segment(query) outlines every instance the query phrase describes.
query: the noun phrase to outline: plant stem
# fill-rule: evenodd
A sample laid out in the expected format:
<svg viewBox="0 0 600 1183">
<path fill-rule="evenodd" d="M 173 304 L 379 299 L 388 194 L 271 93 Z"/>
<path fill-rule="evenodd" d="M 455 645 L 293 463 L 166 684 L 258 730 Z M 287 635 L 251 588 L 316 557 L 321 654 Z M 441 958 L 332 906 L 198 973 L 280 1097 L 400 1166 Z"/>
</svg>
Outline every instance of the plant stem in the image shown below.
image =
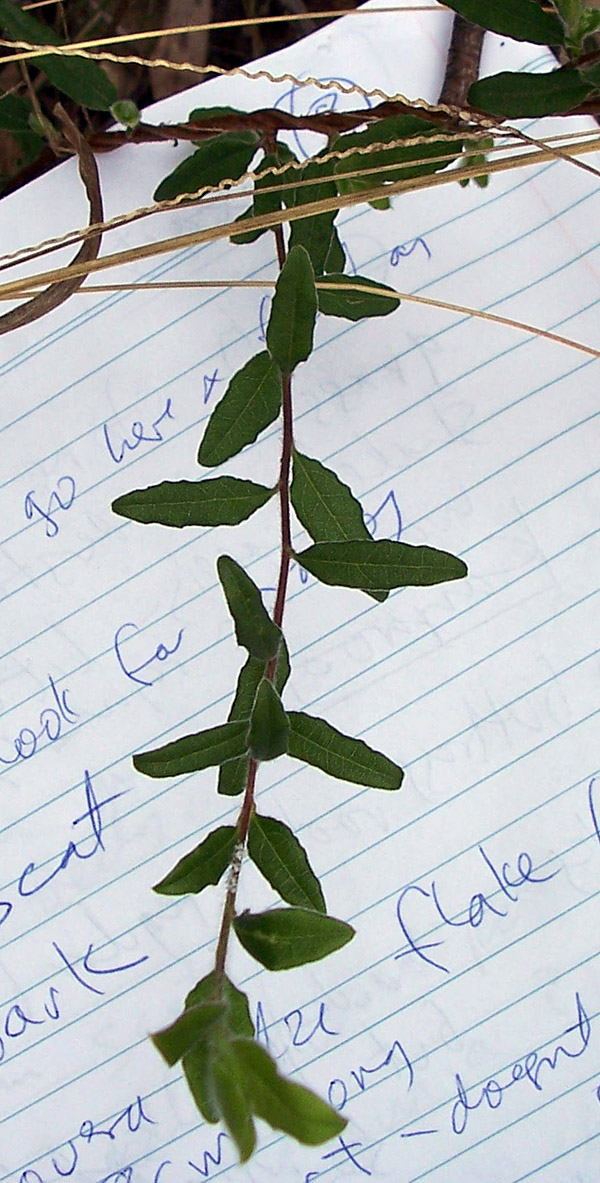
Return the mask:
<svg viewBox="0 0 600 1183">
<path fill-rule="evenodd" d="M 273 620 L 281 628 L 285 604 L 291 555 L 291 525 L 289 479 L 293 446 L 293 420 L 291 374 L 281 374 L 282 402 L 282 447 L 278 483 L 280 507 L 280 562 Z M 219 982 L 223 980 L 229 937 L 234 916 L 241 867 L 254 807 L 254 796 L 258 763 L 250 756 L 243 800 L 237 824 L 236 844 L 228 876 L 226 895 L 215 957 L 215 972 Z M 274 231 L 280 271 L 285 263 L 286 253 L 282 227 L 278 226 Z M 266 665 L 264 676 L 270 681 L 274 680 L 278 658 L 277 653 Z"/>
</svg>

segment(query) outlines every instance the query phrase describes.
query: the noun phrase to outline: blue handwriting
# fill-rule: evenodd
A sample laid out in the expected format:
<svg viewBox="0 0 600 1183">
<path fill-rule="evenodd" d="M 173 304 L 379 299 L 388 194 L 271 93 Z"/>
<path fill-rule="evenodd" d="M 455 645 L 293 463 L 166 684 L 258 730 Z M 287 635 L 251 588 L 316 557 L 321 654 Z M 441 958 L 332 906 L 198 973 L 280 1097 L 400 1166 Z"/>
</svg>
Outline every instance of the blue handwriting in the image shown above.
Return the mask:
<svg viewBox="0 0 600 1183">
<path fill-rule="evenodd" d="M 297 1047 L 304 1047 L 320 1032 L 332 1038 L 340 1034 L 328 1025 L 326 1013 L 326 1002 L 320 1001 L 318 1009 L 318 1014 L 316 1020 L 312 1017 L 307 1019 L 305 1015 L 306 1008 L 295 1008 L 283 1016 L 283 1021 L 291 1038 L 283 1052 L 279 1053 L 275 1058 L 280 1058 L 290 1046 Z M 259 1000 L 257 1004 L 255 1025 L 257 1037 L 269 1051 L 271 1043 L 262 1002 Z"/>
<path fill-rule="evenodd" d="M 306 110 L 301 110 L 297 101 L 298 95 L 303 100 L 306 96 L 306 86 L 301 84 L 294 84 L 291 88 L 283 93 L 275 102 L 274 107 L 285 109 L 290 115 L 309 114 L 321 114 L 337 109 L 341 96 L 340 92 L 334 89 L 327 92 L 322 91 Z M 294 132 L 294 139 L 299 152 L 302 157 L 307 158 L 311 153 L 304 145 L 298 132 Z M 351 86 L 355 85 L 352 80 L 339 77 L 332 80 L 329 75 L 327 78 L 317 80 L 329 82 L 334 81 Z M 368 97 L 364 96 L 365 109 L 370 109 L 373 105 Z"/>
<path fill-rule="evenodd" d="M 495 1078 L 490 1078 L 480 1091 L 477 1100 L 470 1100 L 460 1075 L 456 1074 L 457 1099 L 454 1103 L 451 1115 L 451 1124 L 453 1133 L 459 1135 L 465 1132 L 470 1114 L 485 1104 L 491 1110 L 499 1109 L 508 1090 L 521 1081 L 528 1081 L 538 1093 L 543 1091 L 546 1068 L 554 1073 L 562 1059 L 577 1059 L 584 1054 L 589 1044 L 591 1033 L 591 1024 L 578 992 L 574 995 L 577 1011 L 577 1022 L 566 1029 L 561 1039 L 565 1039 L 572 1034 L 576 1035 L 571 1050 L 558 1042 L 548 1056 L 540 1056 L 537 1051 L 530 1052 L 522 1059 L 514 1063 L 510 1071 L 510 1078 L 502 1083 Z"/>
<path fill-rule="evenodd" d="M 153 686 L 153 681 L 140 678 L 138 675 L 156 662 L 164 662 L 179 650 L 184 632 L 183 627 L 179 630 L 175 641 L 171 648 L 161 642 L 146 660 L 136 667 L 129 667 L 125 662 L 123 655 L 122 648 L 126 640 L 122 636 L 124 630 L 129 630 L 133 629 L 135 633 L 139 632 L 138 626 L 132 622 L 126 622 L 116 630 L 113 644 L 116 657 L 122 671 L 128 679 L 142 686 Z"/>
<path fill-rule="evenodd" d="M 409 884 L 400 894 L 397 901 L 396 912 L 399 925 L 409 947 L 394 956 L 396 960 L 413 953 L 425 962 L 444 973 L 450 973 L 448 967 L 426 955 L 428 951 L 444 945 L 443 939 L 421 945 L 411 936 L 405 916 L 405 902 L 412 893 L 433 902 L 433 909 L 443 924 L 452 928 L 478 928 L 488 915 L 504 919 L 507 915 L 505 900 L 514 905 L 519 901 L 518 889 L 527 884 L 537 885 L 549 882 L 559 871 L 555 871 L 548 875 L 535 877 L 532 858 L 528 852 L 521 852 L 517 858 L 517 878 L 511 878 L 510 864 L 505 861 L 499 871 L 482 846 L 478 846 L 479 854 L 496 885 L 493 891 L 477 892 L 471 896 L 462 919 L 450 917 L 443 906 L 436 880 L 431 881 L 430 892 L 416 884 Z M 491 899 L 500 893 L 502 899 L 492 904 Z"/>
<path fill-rule="evenodd" d="M 158 418 L 152 422 L 148 434 L 142 421 L 134 421 L 131 426 L 130 433 L 131 438 L 126 437 L 122 439 L 121 444 L 115 449 L 110 437 L 108 422 L 103 425 L 105 443 L 111 458 L 116 464 L 120 464 L 128 451 L 133 452 L 143 443 L 163 443 L 165 438 L 159 426 L 167 419 L 173 420 L 172 407 L 172 398 L 167 398 L 165 407 Z"/>
<path fill-rule="evenodd" d="M 340 1155 L 345 1155 L 345 1161 L 349 1161 L 357 1171 L 371 1177 L 373 1172 L 360 1163 L 357 1158 L 352 1152 L 362 1148 L 362 1143 L 357 1141 L 349 1144 L 345 1142 L 344 1138 L 340 1135 L 337 1139 L 339 1145 L 334 1149 L 322 1155 L 320 1159 L 324 1162 L 335 1158 Z M 305 1176 L 304 1183 L 312 1183 L 312 1180 L 320 1177 L 321 1172 L 317 1171 L 310 1171 Z"/>
<path fill-rule="evenodd" d="M 64 852 L 50 872 L 43 871 L 33 862 L 28 863 L 20 874 L 17 884 L 18 895 L 22 899 L 26 899 L 45 889 L 53 880 L 70 866 L 74 860 L 85 861 L 92 859 L 100 852 L 105 852 L 103 837 L 103 819 L 102 810 L 109 804 L 121 797 L 127 790 L 118 792 L 100 801 L 96 798 L 89 771 L 85 770 L 84 780 L 86 807 L 84 813 L 74 819 L 72 824 L 75 828 L 83 823 L 89 823 L 89 833 L 80 838 L 77 843 L 72 840 L 69 841 Z M 10 900 L 4 899 L 0 901 L 0 926 L 5 923 L 12 912 L 14 905 Z"/>
<path fill-rule="evenodd" d="M 261 298 L 259 309 L 259 329 L 258 338 L 261 343 L 266 343 L 266 332 L 268 320 L 267 312 L 270 306 L 271 299 L 271 295 L 266 295 Z"/>
<path fill-rule="evenodd" d="M 432 254 L 424 238 L 420 237 L 416 238 L 405 243 L 394 246 L 390 256 L 390 264 L 395 267 L 399 264 L 401 258 L 405 258 L 409 256 L 416 250 L 418 246 L 422 247 L 427 255 L 428 259 L 431 259 Z"/>
<path fill-rule="evenodd" d="M 218 377 L 218 369 L 215 369 L 211 375 L 203 374 L 203 385 L 204 389 L 203 396 L 203 402 L 205 406 L 207 404 L 212 394 L 217 382 L 222 382 L 223 380 Z"/>
<path fill-rule="evenodd" d="M 389 1066 L 393 1059 L 398 1053 L 402 1062 L 400 1068 L 406 1068 L 408 1074 L 407 1091 L 412 1088 L 414 1081 L 414 1070 L 408 1054 L 399 1040 L 395 1039 L 382 1060 L 372 1067 L 359 1066 L 356 1070 L 351 1070 L 350 1075 L 361 1092 L 365 1091 L 368 1077 L 377 1074 Z M 346 1106 L 350 1095 L 346 1082 L 341 1078 L 335 1078 L 329 1082 L 328 1091 L 328 1100 L 330 1105 L 340 1111 Z"/>
<path fill-rule="evenodd" d="M 16 763 L 21 759 L 29 759 L 35 755 L 40 741 L 56 742 L 60 737 L 65 723 L 72 725 L 79 716 L 67 703 L 68 688 L 59 692 L 56 683 L 50 674 L 48 679 L 52 696 L 55 706 L 43 708 L 39 715 L 38 724 L 40 731 L 27 727 L 21 728 L 12 743 L 16 754 L 11 758 L 0 756 L 0 765 L 9 766 Z"/>
<path fill-rule="evenodd" d="M 53 515 L 60 511 L 66 511 L 70 509 L 75 498 L 76 492 L 75 482 L 72 476 L 64 475 L 57 480 L 55 489 L 51 491 L 46 511 L 34 500 L 35 490 L 29 491 L 25 498 L 24 505 L 26 518 L 31 521 L 37 513 L 46 524 L 45 533 L 48 538 L 57 536 L 59 532 L 59 526 Z M 66 487 L 64 492 L 60 492 L 62 483 Z"/>
<path fill-rule="evenodd" d="M 87 1118 L 81 1123 L 78 1133 L 61 1146 L 58 1152 L 53 1155 L 48 1166 L 44 1166 L 44 1176 L 36 1169 L 28 1168 L 19 1176 L 19 1183 L 54 1183 L 55 1178 L 64 1178 L 72 1176 L 81 1163 L 82 1143 L 88 1146 L 96 1139 L 108 1138 L 110 1142 L 115 1142 L 120 1134 L 126 1132 L 136 1134 L 144 1124 L 158 1124 L 147 1114 L 145 1106 L 147 1104 L 140 1095 L 131 1103 L 111 1121 L 98 1124 Z M 154 1175 L 154 1183 L 159 1183 L 160 1170 Z M 109 1178 L 116 1179 L 123 1172 L 119 1172 Z"/>
</svg>

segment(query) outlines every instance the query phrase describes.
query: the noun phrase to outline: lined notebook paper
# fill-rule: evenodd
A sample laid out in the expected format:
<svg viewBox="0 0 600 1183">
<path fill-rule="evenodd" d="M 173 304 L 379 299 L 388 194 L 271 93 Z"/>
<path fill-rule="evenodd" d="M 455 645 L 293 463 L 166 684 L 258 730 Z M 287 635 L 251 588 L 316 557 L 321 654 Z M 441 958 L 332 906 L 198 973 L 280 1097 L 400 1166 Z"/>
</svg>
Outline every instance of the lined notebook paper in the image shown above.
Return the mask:
<svg viewBox="0 0 600 1183">
<path fill-rule="evenodd" d="M 312 967 L 270 975 L 233 946 L 229 975 L 248 992 L 258 1033 L 285 1071 L 323 1094 L 350 1119 L 344 1137 L 318 1149 L 302 1148 L 262 1127 L 259 1152 L 242 1170 L 228 1136 L 200 1120 L 178 1072 L 165 1069 L 147 1036 L 177 1015 L 186 991 L 210 969 L 223 890 L 166 902 L 150 888 L 218 822 L 233 821 L 236 804 L 216 796 L 211 772 L 156 783 L 133 772 L 130 754 L 224 720 L 240 660 L 216 578 L 215 558 L 226 551 L 246 565 L 270 605 L 277 571 L 276 518 L 270 507 L 236 531 L 145 528 L 110 515 L 110 501 L 134 487 L 201 475 L 194 459 L 204 423 L 233 373 L 261 346 L 270 298 L 267 288 L 79 295 L 41 322 L 3 338 L 1 424 L 0 937 L 1 1183 L 194 1183 L 197 1179 L 350 1181 L 363 1175 L 385 1183 L 593 1183 L 600 1149 L 600 775 L 598 771 L 598 362 L 563 346 L 461 316 L 405 303 L 392 319 L 356 324 L 321 318 L 315 353 L 297 372 L 295 399 L 298 448 L 333 466 L 362 499 L 374 536 L 442 547 L 466 559 L 470 577 L 453 585 L 396 592 L 381 606 L 292 572 L 285 622 L 294 668 L 286 705 L 318 714 L 387 753 L 407 770 L 398 795 L 350 787 L 284 758 L 260 770 L 260 807 L 296 829 L 325 888 L 329 910 L 358 930 L 350 946 Z M 595 343 L 598 299 L 596 185 L 592 177 L 564 162 L 494 177 L 486 191 L 450 186 L 397 200 L 388 214 L 357 207 L 338 220 L 352 269 L 405 290 L 486 309 Z M 449 13 L 349 17 L 265 62 L 271 73 L 335 78 L 436 99 L 449 33 Z M 87 205 L 69 163 L 0 206 L 0 249 L 5 251 L 85 223 Z M 266 238 L 241 249 L 220 241 L 123 268 L 108 280 L 274 279 L 274 253 Z M 151 118 L 176 120 L 198 105 L 281 106 L 294 112 L 357 101 L 286 83 L 226 78 L 158 105 Z M 155 185 L 187 149 L 155 146 L 123 150 L 100 161 L 108 216 L 148 203 Z M 196 209 L 158 216 L 106 236 L 105 251 L 209 225 L 212 213 Z M 551 67 L 540 47 L 508 45 L 497 38 L 486 49 L 485 70 Z M 273 481 L 279 444 L 270 430 L 226 470 Z M 243 871 L 242 906 L 269 907 L 274 898 L 250 864 Z M 300 137 L 296 148 L 308 154 L 316 142 Z"/>
</svg>

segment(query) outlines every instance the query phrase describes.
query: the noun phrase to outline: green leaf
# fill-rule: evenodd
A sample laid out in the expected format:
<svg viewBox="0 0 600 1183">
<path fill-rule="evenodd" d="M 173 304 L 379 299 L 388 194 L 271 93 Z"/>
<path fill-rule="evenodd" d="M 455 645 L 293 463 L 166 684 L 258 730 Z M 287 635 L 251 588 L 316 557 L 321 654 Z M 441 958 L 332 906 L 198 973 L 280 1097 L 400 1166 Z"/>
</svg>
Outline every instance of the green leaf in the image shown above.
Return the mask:
<svg viewBox="0 0 600 1183">
<path fill-rule="evenodd" d="M 479 80 L 470 87 L 468 98 L 470 104 L 495 115 L 508 118 L 531 117 L 562 113 L 576 107 L 585 100 L 591 88 L 576 70 L 565 67 L 545 74 L 529 74 L 505 72 Z"/>
<path fill-rule="evenodd" d="M 114 119 L 130 130 L 136 129 L 141 119 L 141 113 L 135 102 L 127 100 L 118 100 L 111 105 L 110 112 Z"/>
<path fill-rule="evenodd" d="M 324 265 L 324 272 L 342 274 L 346 264 L 346 256 L 337 229 L 334 224 L 329 248 L 327 254 Z"/>
<path fill-rule="evenodd" d="M 300 362 L 305 361 L 312 351 L 314 329 L 317 307 L 317 301 L 313 269 L 307 252 L 302 246 L 295 246 L 289 252 L 275 289 L 266 336 L 268 350 L 283 374 L 290 374 Z"/>
<path fill-rule="evenodd" d="M 239 645 L 245 647 L 252 656 L 264 662 L 275 656 L 278 650 L 281 639 L 281 631 L 268 614 L 263 603 L 261 593 L 250 577 L 239 564 L 228 555 L 221 555 L 217 561 L 217 571 L 234 624 L 236 638 Z"/>
<path fill-rule="evenodd" d="M 330 274 L 319 279 L 317 293 L 319 311 L 326 315 L 341 317 L 354 321 L 370 317 L 384 316 L 396 310 L 400 305 L 400 300 L 389 286 L 361 276 L 346 276 L 342 274 Z M 368 289 L 376 289 L 372 292 L 353 290 L 359 284 Z M 328 290 L 328 285 L 335 285 L 338 290 Z M 384 288 L 390 295 L 380 294 Z M 349 290 L 339 290 L 340 285 Z"/>
<path fill-rule="evenodd" d="M 212 106 L 214 107 L 195 108 L 191 111 L 188 117 L 188 122 L 202 122 L 208 119 L 215 117 L 230 115 L 244 115 L 248 114 L 240 109 L 229 106 Z"/>
<path fill-rule="evenodd" d="M 31 58 L 28 64 L 44 71 L 50 81 L 60 92 L 67 95 L 81 105 L 98 110 L 108 110 L 117 98 L 116 89 L 104 71 L 96 62 L 77 56 L 61 56 L 53 54 Z M 20 8 L 10 0 L 0 0 L 0 27 L 8 38 L 39 44 L 61 45 L 65 42 L 54 31 Z"/>
<path fill-rule="evenodd" d="M 250 824 L 248 848 L 250 857 L 266 879 L 286 903 L 326 913 L 326 906 L 320 883 L 309 864 L 306 852 L 290 828 L 278 819 L 254 813 Z"/>
<path fill-rule="evenodd" d="M 404 775 L 402 769 L 385 755 L 371 748 L 361 740 L 347 736 L 338 731 L 323 719 L 298 712 L 289 712 L 290 728 L 289 755 L 323 771 L 332 777 L 370 787 L 388 790 L 400 789 Z"/>
<path fill-rule="evenodd" d="M 156 893 L 164 895 L 182 895 L 188 893 L 198 893 L 208 886 L 217 884 L 230 864 L 236 841 L 236 828 L 232 826 L 222 826 L 213 831 L 192 851 L 179 860 L 175 867 L 153 889 Z"/>
<path fill-rule="evenodd" d="M 365 131 L 340 135 L 333 145 L 335 150 L 342 150 L 371 148 L 369 152 L 356 152 L 336 162 L 337 187 L 341 193 L 360 192 L 385 183 L 427 175 L 448 166 L 461 149 L 455 141 L 435 139 L 431 142 L 408 143 L 390 148 L 386 147 L 387 143 L 419 137 L 431 137 L 440 135 L 440 128 L 415 116 L 394 116 L 379 120 L 368 126 Z M 362 170 L 370 170 L 363 176 L 345 176 Z"/>
<path fill-rule="evenodd" d="M 229 720 L 249 720 L 258 687 L 264 673 L 265 663 L 249 656 L 239 675 L 235 697 L 228 716 Z M 224 795 L 238 795 L 244 791 L 247 779 L 249 756 L 246 754 L 240 758 L 229 761 L 220 767 L 217 792 Z M 275 673 L 274 684 L 280 695 L 290 675 L 289 656 L 285 640 L 282 636 Z"/>
<path fill-rule="evenodd" d="M 162 482 L 144 489 L 135 490 L 116 499 L 111 506 L 113 512 L 123 517 L 145 523 L 153 523 L 173 527 L 235 525 L 248 518 L 274 495 L 275 490 L 252 482 L 227 476 L 217 478 L 195 481 Z"/>
<path fill-rule="evenodd" d="M 281 381 L 278 369 L 268 352 L 264 351 L 251 358 L 232 378 L 223 397 L 216 406 L 208 422 L 198 453 L 198 464 L 211 467 L 219 464 L 235 455 L 257 438 L 259 434 L 278 417 L 281 407 Z"/>
<path fill-rule="evenodd" d="M 289 242 L 290 251 L 295 246 L 303 246 L 309 255 L 315 275 L 320 276 L 327 270 L 343 270 L 343 263 L 337 268 L 328 267 L 328 259 L 334 260 L 344 256 L 334 223 L 338 210 L 313 215 L 292 221 Z M 336 197 L 337 192 L 334 180 L 320 180 L 321 176 L 332 176 L 332 162 L 322 162 L 317 158 L 312 160 L 306 165 L 301 174 L 302 186 L 296 188 L 294 195 L 294 207 L 309 205 L 315 202 Z M 314 182 L 308 185 L 303 182 Z"/>
<path fill-rule="evenodd" d="M 296 162 L 296 156 L 282 143 L 277 143 L 275 152 L 266 155 L 256 170 L 257 178 L 255 182 L 253 203 L 243 214 L 236 218 L 236 222 L 243 222 L 253 217 L 271 214 L 280 210 L 284 201 L 289 201 L 294 192 L 289 187 L 300 173 L 292 167 L 281 173 L 264 175 L 268 169 L 278 169 L 288 162 Z M 242 244 L 252 242 L 268 232 L 269 227 L 247 230 L 230 238 L 234 244 Z"/>
<path fill-rule="evenodd" d="M 600 89 L 600 61 L 595 61 L 592 65 L 582 68 L 579 72 L 581 77 L 588 86 L 590 91 Z"/>
<path fill-rule="evenodd" d="M 44 145 L 44 139 L 31 128 L 30 119 L 33 114 L 33 110 L 30 103 L 24 99 L 9 93 L 4 94 L 0 94 L 0 129 L 9 131 L 18 144 L 21 151 L 21 160 L 26 164 L 36 159 Z"/>
<path fill-rule="evenodd" d="M 364 521 L 362 508 L 348 486 L 343 483 L 334 472 L 319 462 L 304 455 L 295 450 L 293 462 L 293 478 L 290 491 L 292 504 L 299 520 L 316 543 L 333 541 L 358 540 L 373 541 Z M 376 590 L 361 589 L 381 603 L 389 593 Z"/>
<path fill-rule="evenodd" d="M 254 1113 L 273 1128 L 288 1134 L 302 1144 L 319 1145 L 340 1134 L 348 1122 L 344 1117 L 309 1089 L 280 1075 L 276 1064 L 267 1051 L 254 1041 L 237 1039 L 233 1043 L 234 1052 L 243 1066 L 246 1084 Z"/>
<path fill-rule="evenodd" d="M 299 908 L 282 908 L 259 913 L 245 912 L 234 918 L 234 927 L 239 940 L 248 953 L 269 970 L 287 969 L 322 959 L 347 944 L 355 934 L 355 930 L 346 923 L 316 911 Z"/>
<path fill-rule="evenodd" d="M 279 696 L 271 681 L 264 677 L 259 684 L 250 719 L 246 742 L 250 754 L 256 761 L 265 761 L 275 759 L 287 751 L 289 728 L 289 722 Z"/>
<path fill-rule="evenodd" d="M 239 1036 L 252 1039 L 254 1035 L 254 1027 L 250 1015 L 247 996 L 235 987 L 225 975 L 219 981 L 214 970 L 200 980 L 188 995 L 185 1002 L 186 1008 L 217 1001 L 225 1004 L 223 1024 L 231 1036 Z M 192 1095 L 201 1113 L 206 1120 L 214 1124 L 219 1120 L 219 1112 L 215 1105 L 209 1070 L 209 1045 L 205 1042 L 197 1044 L 183 1059 L 182 1065 Z"/>
<path fill-rule="evenodd" d="M 151 1035 L 152 1041 L 169 1066 L 173 1065 L 193 1048 L 195 1044 L 205 1038 L 207 1032 L 225 1013 L 225 1004 L 213 1002 L 192 1007 L 184 1010 L 180 1016 L 169 1026 Z"/>
<path fill-rule="evenodd" d="M 516 40 L 545 45 L 562 45 L 564 40 L 564 32 L 562 24 L 558 16 L 545 11 L 533 0 L 444 0 L 447 5 L 465 19 L 493 32 L 510 37 Z"/>
<path fill-rule="evenodd" d="M 229 1133 L 237 1146 L 241 1162 L 245 1162 L 252 1156 L 256 1143 L 256 1135 L 246 1083 L 240 1063 L 228 1043 L 223 1040 L 214 1050 L 210 1060 L 210 1070 L 212 1089 L 216 1105 Z"/>
<path fill-rule="evenodd" d="M 263 597 L 257 587 L 245 570 L 229 555 L 221 555 L 217 561 L 217 570 L 233 620 L 238 645 L 243 645 L 252 656 L 260 661 L 269 661 L 277 653 L 282 634 L 264 606 Z"/>
<path fill-rule="evenodd" d="M 206 186 L 215 187 L 225 180 L 236 181 L 246 172 L 259 144 L 259 137 L 254 131 L 224 133 L 203 141 L 194 154 L 186 158 L 160 183 L 154 194 L 154 201 L 170 200 L 181 194 L 191 194 Z"/>
<path fill-rule="evenodd" d="M 216 727 L 183 737 L 173 742 L 156 749 L 134 755 L 133 760 L 134 767 L 140 772 L 152 778 L 163 778 L 201 770 L 211 766 L 217 766 L 225 761 L 241 755 L 246 751 L 245 738 L 247 727 L 243 722 L 228 722 Z"/>
<path fill-rule="evenodd" d="M 319 543 L 294 556 L 300 564 L 324 584 L 358 588 L 367 586 L 391 589 L 406 586 L 428 586 L 467 576 L 467 568 L 463 561 L 448 553 L 425 546 L 412 546 L 398 541 L 369 541 Z"/>
</svg>

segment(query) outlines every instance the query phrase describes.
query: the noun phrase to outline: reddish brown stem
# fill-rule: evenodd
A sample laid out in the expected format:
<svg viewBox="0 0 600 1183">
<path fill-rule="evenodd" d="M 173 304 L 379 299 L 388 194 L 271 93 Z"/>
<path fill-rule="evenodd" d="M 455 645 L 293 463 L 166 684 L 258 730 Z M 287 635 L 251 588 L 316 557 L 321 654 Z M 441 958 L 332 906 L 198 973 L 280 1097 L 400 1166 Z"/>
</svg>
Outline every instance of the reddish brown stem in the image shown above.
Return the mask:
<svg viewBox="0 0 600 1183">
<path fill-rule="evenodd" d="M 273 618 L 278 627 L 282 626 L 291 556 L 291 525 L 289 484 L 291 461 L 293 450 L 293 419 L 291 374 L 281 374 L 282 400 L 282 446 L 278 484 L 280 508 L 280 522 L 281 536 L 279 572 Z M 219 981 L 223 978 L 230 932 L 235 913 L 236 900 L 242 861 L 254 808 L 254 796 L 258 765 L 256 760 L 251 757 L 249 761 L 244 797 L 237 824 L 236 845 L 229 872 L 226 895 L 215 957 L 215 971 Z M 282 227 L 274 229 L 279 266 L 281 270 L 285 262 L 286 254 Z M 265 677 L 273 682 L 277 664 L 277 654 L 266 664 Z"/>
</svg>

